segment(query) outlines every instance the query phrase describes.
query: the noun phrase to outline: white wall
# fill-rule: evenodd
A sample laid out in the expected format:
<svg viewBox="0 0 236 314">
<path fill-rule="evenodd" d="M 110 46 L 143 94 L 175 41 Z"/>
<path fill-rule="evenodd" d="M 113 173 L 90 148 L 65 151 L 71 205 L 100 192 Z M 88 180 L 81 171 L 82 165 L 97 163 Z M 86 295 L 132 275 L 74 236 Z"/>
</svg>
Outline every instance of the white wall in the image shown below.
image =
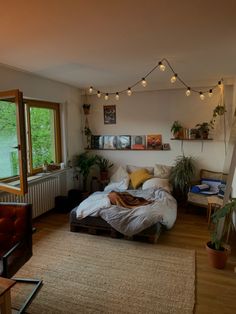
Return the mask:
<svg viewBox="0 0 236 314">
<path fill-rule="evenodd" d="M 124 165 L 128 164 L 143 165 L 153 165 L 156 163 L 161 163 L 171 165 L 177 156 L 181 154 L 181 141 L 174 141 L 169 139 L 173 136 L 170 131 L 173 120 L 179 120 L 184 127 L 191 128 L 197 124 L 211 119 L 213 110 L 219 101 L 219 90 L 210 98 L 206 97 L 206 100 L 201 101 L 198 94 L 194 94 L 189 97 L 185 97 L 185 90 L 181 89 L 175 90 L 149 91 L 133 93 L 131 97 L 126 96 L 125 94 L 121 95 L 119 101 L 115 101 L 114 97 L 106 102 L 103 98 L 98 99 L 96 95 L 90 96 L 89 103 L 91 103 L 91 113 L 88 117 L 90 126 L 93 134 L 104 135 L 131 135 L 162 134 L 163 143 L 170 143 L 171 147 L 171 151 L 104 151 L 100 150 L 95 152 L 105 156 L 115 163 Z M 218 117 L 214 131 L 212 134 L 214 141 L 208 141 L 204 142 L 202 151 L 202 141 L 184 141 L 183 146 L 185 155 L 190 155 L 196 158 L 198 168 L 206 168 L 215 171 L 223 170 L 225 156 L 223 124 L 223 117 Z M 103 112 L 103 105 L 113 105 L 116 104 L 117 118 L 117 123 L 114 125 L 104 125 Z M 230 85 L 225 87 L 225 95 L 227 112 L 226 117 L 227 133 L 232 119 L 233 86 Z"/>
<path fill-rule="evenodd" d="M 40 77 L 29 73 L 23 72 L 4 66 L 0 66 L 0 91 L 18 89 L 22 91 L 25 98 L 30 98 L 57 102 L 61 103 L 62 119 L 63 153 L 63 160 L 68 161 L 74 154 L 78 154 L 82 147 L 81 130 L 81 119 L 80 115 L 81 99 L 81 94 L 79 89 L 62 83 Z"/>
</svg>

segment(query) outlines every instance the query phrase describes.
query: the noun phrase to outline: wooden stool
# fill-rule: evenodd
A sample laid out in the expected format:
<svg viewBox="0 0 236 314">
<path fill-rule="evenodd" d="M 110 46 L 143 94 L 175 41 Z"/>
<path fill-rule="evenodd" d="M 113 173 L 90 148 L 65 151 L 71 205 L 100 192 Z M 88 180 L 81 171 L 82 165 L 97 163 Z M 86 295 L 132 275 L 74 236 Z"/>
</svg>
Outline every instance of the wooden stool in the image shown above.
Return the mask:
<svg viewBox="0 0 236 314">
<path fill-rule="evenodd" d="M 1 277 L 0 278 L 0 305 L 1 313 L 4 314 L 10 314 L 12 313 L 11 308 L 11 299 L 10 290 L 12 286 L 16 283 L 14 280 L 8 279 Z"/>
<path fill-rule="evenodd" d="M 211 219 L 212 211 L 212 210 L 214 211 L 220 208 L 223 204 L 223 199 L 222 199 L 217 196 L 209 196 L 211 197 L 207 197 L 208 204 L 207 213 L 207 217 L 208 227 L 209 227 Z"/>
</svg>

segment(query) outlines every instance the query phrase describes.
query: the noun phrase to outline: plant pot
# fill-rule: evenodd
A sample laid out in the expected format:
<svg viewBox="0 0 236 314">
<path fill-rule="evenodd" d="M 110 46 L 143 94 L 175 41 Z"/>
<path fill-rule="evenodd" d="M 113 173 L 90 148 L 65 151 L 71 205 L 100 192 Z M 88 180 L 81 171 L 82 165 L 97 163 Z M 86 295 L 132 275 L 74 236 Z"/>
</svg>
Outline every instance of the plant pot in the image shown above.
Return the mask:
<svg viewBox="0 0 236 314">
<path fill-rule="evenodd" d="M 108 171 L 100 171 L 100 180 L 103 181 L 107 181 L 108 179 Z"/>
<path fill-rule="evenodd" d="M 204 139 L 208 139 L 208 132 L 203 132 L 202 135 L 203 140 Z"/>
<path fill-rule="evenodd" d="M 225 268 L 225 267 L 229 253 L 229 250 L 222 248 L 222 250 L 216 250 L 210 247 L 211 246 L 211 242 L 210 241 L 206 244 L 206 248 L 208 256 L 208 261 L 211 266 L 218 269 L 222 269 Z"/>
<path fill-rule="evenodd" d="M 179 139 L 180 137 L 180 131 L 177 131 L 173 133 L 173 137 L 176 139 Z"/>
</svg>

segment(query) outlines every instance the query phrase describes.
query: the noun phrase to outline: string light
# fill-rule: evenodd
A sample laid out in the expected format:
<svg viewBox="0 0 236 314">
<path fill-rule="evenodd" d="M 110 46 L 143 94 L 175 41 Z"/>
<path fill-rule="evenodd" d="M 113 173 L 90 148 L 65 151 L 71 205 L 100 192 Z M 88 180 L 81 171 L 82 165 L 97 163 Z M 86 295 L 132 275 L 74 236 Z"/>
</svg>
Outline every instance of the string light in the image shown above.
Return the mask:
<svg viewBox="0 0 236 314">
<path fill-rule="evenodd" d="M 118 102 L 119 98 L 119 94 L 120 93 L 116 92 L 115 98 Z"/>
<path fill-rule="evenodd" d="M 205 99 L 205 97 L 203 93 L 201 92 L 199 92 L 200 96 L 200 99 L 203 100 Z"/>
<path fill-rule="evenodd" d="M 130 96 L 132 95 L 132 92 L 130 86 L 127 91 L 127 95 Z"/>
<path fill-rule="evenodd" d="M 175 73 L 171 78 L 170 82 L 171 80 L 171 83 L 175 83 L 177 79 L 177 74 Z"/>
<path fill-rule="evenodd" d="M 165 66 L 161 61 L 158 63 L 159 70 L 163 72 L 164 72 L 166 67 Z"/>
<path fill-rule="evenodd" d="M 186 93 L 185 91 L 186 96 L 190 96 L 191 93 L 196 93 L 200 94 L 200 99 L 204 101 L 205 95 L 208 91 L 208 94 L 210 98 L 213 93 L 214 89 L 218 87 L 222 89 L 223 83 L 223 79 L 219 80 L 217 84 L 211 87 L 210 90 L 200 91 L 196 89 L 187 86 L 189 85 L 178 75 L 177 74 L 172 66 L 169 61 L 165 58 L 164 58 L 160 61 L 142 78 L 141 83 L 143 87 L 147 87 L 147 83 L 146 79 L 152 72 L 158 68 L 161 71 L 165 71 L 166 67 L 166 66 L 170 69 L 173 74 L 171 78 L 171 83 L 175 83 L 178 80 L 186 89 L 187 87 Z M 133 88 L 139 84 L 140 84 L 140 80 L 138 80 L 138 81 L 131 85 L 128 89 L 124 89 L 116 92 L 110 92 L 110 94 L 115 94 L 115 99 L 119 99 L 120 94 L 126 92 L 128 96 L 132 95 L 131 87 L 133 90 Z M 105 95 L 105 99 L 108 100 L 108 96 L 109 94 L 104 91 L 101 92 L 95 88 L 94 89 L 91 85 L 88 92 L 92 95 L 93 91 L 97 92 L 97 97 L 100 99 L 101 95 Z"/>
<path fill-rule="evenodd" d="M 146 87 L 147 86 L 147 82 L 145 78 L 142 78 L 142 79 L 141 83 L 143 87 Z"/>
<path fill-rule="evenodd" d="M 186 92 L 186 96 L 190 96 L 191 95 L 191 91 L 190 87 L 188 87 Z"/>
</svg>

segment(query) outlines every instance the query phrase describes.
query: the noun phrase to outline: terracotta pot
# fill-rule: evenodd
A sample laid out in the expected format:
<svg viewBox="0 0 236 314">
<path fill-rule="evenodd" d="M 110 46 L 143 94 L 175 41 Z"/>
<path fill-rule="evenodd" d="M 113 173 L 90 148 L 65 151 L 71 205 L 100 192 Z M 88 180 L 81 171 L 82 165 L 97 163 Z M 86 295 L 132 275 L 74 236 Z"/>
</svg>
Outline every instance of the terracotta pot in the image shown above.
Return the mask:
<svg viewBox="0 0 236 314">
<path fill-rule="evenodd" d="M 103 181 L 107 181 L 108 179 L 108 171 L 100 171 L 100 180 Z"/>
<path fill-rule="evenodd" d="M 229 250 L 226 249 L 222 250 L 217 250 L 210 248 L 211 242 L 209 242 L 206 244 L 206 248 L 208 256 L 208 260 L 209 264 L 215 268 L 220 269 L 226 268 L 225 267 L 229 253 Z"/>
</svg>

